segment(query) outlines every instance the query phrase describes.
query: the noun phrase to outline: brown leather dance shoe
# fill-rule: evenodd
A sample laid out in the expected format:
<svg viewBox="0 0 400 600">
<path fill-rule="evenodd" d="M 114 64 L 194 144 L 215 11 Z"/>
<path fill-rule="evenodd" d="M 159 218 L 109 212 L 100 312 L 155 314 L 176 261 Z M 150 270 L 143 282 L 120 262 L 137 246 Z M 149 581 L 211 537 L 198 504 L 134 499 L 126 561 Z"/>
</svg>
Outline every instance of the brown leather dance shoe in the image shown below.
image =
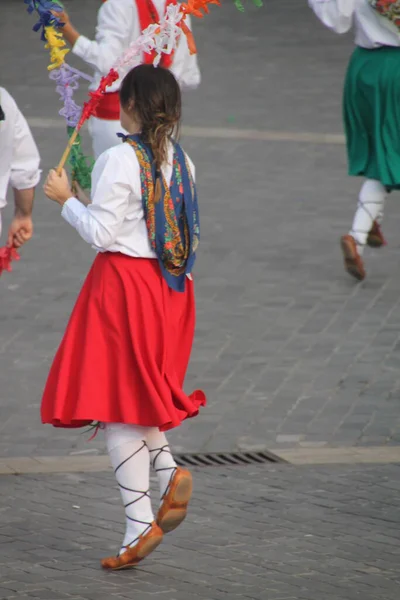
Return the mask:
<svg viewBox="0 0 400 600">
<path fill-rule="evenodd" d="M 344 258 L 344 263 L 346 271 L 355 278 L 360 281 L 364 280 L 366 274 L 363 261 L 357 250 L 357 245 L 355 239 L 350 235 L 345 235 L 341 237 L 341 246 Z"/>
<path fill-rule="evenodd" d="M 163 497 L 162 503 L 157 515 L 157 523 L 164 533 L 171 532 L 179 526 L 185 518 L 187 513 L 187 507 L 191 497 L 193 486 L 191 473 L 185 469 L 177 467 L 171 479 L 168 487 Z"/>
<path fill-rule="evenodd" d="M 375 248 L 379 248 L 383 246 L 387 245 L 386 239 L 384 237 L 380 226 L 378 222 L 374 221 L 371 229 L 368 234 L 367 241 L 368 246 Z"/>
<path fill-rule="evenodd" d="M 123 554 L 102 559 L 101 564 L 102 568 L 112 570 L 117 570 L 128 569 L 134 567 L 156 549 L 163 539 L 163 533 L 159 526 L 154 521 L 147 531 L 138 538 L 138 542 L 132 547 L 129 547 Z"/>
</svg>

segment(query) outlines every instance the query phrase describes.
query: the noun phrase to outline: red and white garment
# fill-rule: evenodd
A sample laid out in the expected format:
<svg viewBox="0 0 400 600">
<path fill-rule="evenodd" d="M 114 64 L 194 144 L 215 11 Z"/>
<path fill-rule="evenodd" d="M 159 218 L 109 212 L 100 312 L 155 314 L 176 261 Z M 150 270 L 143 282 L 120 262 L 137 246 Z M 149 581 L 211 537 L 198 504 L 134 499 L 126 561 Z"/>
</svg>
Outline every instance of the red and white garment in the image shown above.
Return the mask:
<svg viewBox="0 0 400 600">
<path fill-rule="evenodd" d="M 193 342 L 195 322 L 194 282 L 188 280 L 184 294 L 177 292 L 168 287 L 149 242 L 141 197 L 140 167 L 135 153 L 127 143 L 107 150 L 97 161 L 92 174 L 92 203 L 86 207 L 73 197 L 64 204 L 62 214 L 88 244 L 94 245 L 99 252 L 81 290 L 66 331 L 51 368 L 42 400 L 41 414 L 43 422 L 62 427 L 82 427 L 96 420 L 105 423 L 121 423 L 157 428 L 162 431 L 178 426 L 184 419 L 195 416 L 207 400 L 201 390 L 186 395 L 183 385 Z M 171 182 L 172 166 L 166 162 L 162 169 L 167 183 Z M 172 164 L 172 145 L 169 146 L 169 159 Z M 195 167 L 189 162 L 193 175 Z"/>
<path fill-rule="evenodd" d="M 99 11 L 95 40 L 93 41 L 82 35 L 77 40 L 72 51 L 95 69 L 94 81 L 90 88 L 92 90 L 97 89 L 101 77 L 106 75 L 126 49 L 140 36 L 141 32 L 151 24 L 159 21 L 169 4 L 175 4 L 177 0 L 105 0 Z M 92 139 L 95 158 L 107 149 L 120 143 L 116 134 L 122 131 L 119 114 L 120 109 L 118 92 L 122 81 L 118 80 L 109 88 L 97 110 L 97 114 L 89 120 L 89 129 Z M 196 88 L 200 82 L 200 73 L 196 55 L 190 55 L 187 43 L 186 36 L 182 34 L 180 38 L 176 49 L 172 56 L 164 55 L 160 65 L 170 69 L 176 78 L 182 90 Z M 138 64 L 152 62 L 153 56 L 145 54 L 138 59 Z M 190 21 L 187 17 L 186 22 L 190 28 Z"/>
</svg>

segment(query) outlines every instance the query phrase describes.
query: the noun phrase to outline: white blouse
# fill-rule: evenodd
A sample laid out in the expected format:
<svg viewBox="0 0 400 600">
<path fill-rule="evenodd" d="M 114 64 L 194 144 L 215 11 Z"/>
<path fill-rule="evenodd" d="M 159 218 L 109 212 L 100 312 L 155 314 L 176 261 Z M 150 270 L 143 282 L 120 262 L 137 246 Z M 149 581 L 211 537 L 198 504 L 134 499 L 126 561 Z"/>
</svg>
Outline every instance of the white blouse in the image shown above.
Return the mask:
<svg viewBox="0 0 400 600">
<path fill-rule="evenodd" d="M 135 0 L 108 0 L 99 8 L 95 40 L 93 42 L 81 34 L 74 45 L 72 51 L 95 69 L 95 79 L 89 89 L 96 89 L 102 76 L 106 75 L 130 44 L 140 36 L 141 30 L 139 17 Z M 182 89 L 189 89 L 198 87 L 201 78 L 196 55 L 190 55 L 185 35 L 181 34 L 178 45 L 174 55 L 171 70 L 179 83 Z M 164 14 L 166 2 L 165 0 L 152 0 L 160 16 Z M 116 91 L 120 88 L 121 79 L 108 88 L 109 92 Z M 142 57 L 138 57 L 137 65 L 142 62 Z M 191 23 L 188 16 L 186 20 L 189 27 Z"/>
<path fill-rule="evenodd" d="M 0 88 L 0 104 L 5 115 L 5 120 L 0 122 L 0 209 L 6 205 L 6 198 L 7 190 L 9 183 L 14 188 L 20 190 L 32 188 L 38 184 L 41 172 L 39 168 L 40 158 L 38 150 L 28 125 L 12 96 L 4 88 Z"/>
<path fill-rule="evenodd" d="M 98 251 L 120 252 L 129 256 L 145 258 L 156 258 L 149 241 L 142 203 L 140 168 L 134 149 L 127 143 L 123 143 L 108 150 L 101 155 L 96 162 L 92 174 L 92 202 L 86 208 L 77 198 L 71 198 L 63 205 L 62 216 L 69 224 L 75 228 L 81 237 Z M 169 149 L 168 163 L 163 165 L 162 171 L 169 186 L 171 180 L 173 151 L 171 143 Z M 195 177 L 195 171 L 193 163 L 188 156 L 191 173 Z"/>
<path fill-rule="evenodd" d="M 354 25 L 355 33 L 355 45 L 365 48 L 371 49 L 383 46 L 392 46 L 396 47 L 400 46 L 400 30 L 387 18 L 380 15 L 370 4 L 367 0 L 309 0 L 309 5 L 324 25 L 340 34 L 348 32 Z"/>
</svg>

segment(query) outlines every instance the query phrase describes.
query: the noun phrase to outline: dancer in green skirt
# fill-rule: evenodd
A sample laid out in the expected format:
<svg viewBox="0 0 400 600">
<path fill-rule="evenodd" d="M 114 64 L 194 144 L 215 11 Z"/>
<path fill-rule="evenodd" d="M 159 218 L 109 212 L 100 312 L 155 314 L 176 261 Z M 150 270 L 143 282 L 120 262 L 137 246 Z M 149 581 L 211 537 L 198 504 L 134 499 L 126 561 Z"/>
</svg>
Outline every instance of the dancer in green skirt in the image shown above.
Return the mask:
<svg viewBox="0 0 400 600">
<path fill-rule="evenodd" d="M 391 190 L 400 189 L 400 0 L 309 0 L 309 5 L 324 25 L 340 34 L 345 33 L 354 26 L 356 48 L 350 60 L 344 87 L 343 109 L 349 168 L 349 175 L 366 177 L 360 191 L 357 208 L 350 231 L 340 239 L 346 271 L 358 280 L 364 280 L 366 273 L 362 256 L 365 245 L 381 247 L 385 242 L 380 226 L 383 217 L 384 203 Z"/>
</svg>

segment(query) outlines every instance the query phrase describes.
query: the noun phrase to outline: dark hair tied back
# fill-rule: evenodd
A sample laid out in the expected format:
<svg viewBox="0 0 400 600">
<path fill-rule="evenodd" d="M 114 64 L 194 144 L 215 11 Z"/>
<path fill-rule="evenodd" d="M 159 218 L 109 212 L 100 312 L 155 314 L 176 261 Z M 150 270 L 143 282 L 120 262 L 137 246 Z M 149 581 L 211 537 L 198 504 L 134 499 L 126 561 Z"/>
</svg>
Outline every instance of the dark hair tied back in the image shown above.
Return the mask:
<svg viewBox="0 0 400 600">
<path fill-rule="evenodd" d="M 129 113 L 129 107 L 133 105 L 133 114 L 141 126 L 141 133 L 144 141 L 150 145 L 154 156 L 157 171 L 159 174 L 162 164 L 167 161 L 168 143 L 171 136 L 178 133 L 181 116 L 181 95 L 179 86 L 174 76 L 169 70 L 159 67 L 155 68 L 151 65 L 141 65 L 132 69 L 123 80 L 120 92 L 120 100 L 125 111 Z"/>
</svg>

